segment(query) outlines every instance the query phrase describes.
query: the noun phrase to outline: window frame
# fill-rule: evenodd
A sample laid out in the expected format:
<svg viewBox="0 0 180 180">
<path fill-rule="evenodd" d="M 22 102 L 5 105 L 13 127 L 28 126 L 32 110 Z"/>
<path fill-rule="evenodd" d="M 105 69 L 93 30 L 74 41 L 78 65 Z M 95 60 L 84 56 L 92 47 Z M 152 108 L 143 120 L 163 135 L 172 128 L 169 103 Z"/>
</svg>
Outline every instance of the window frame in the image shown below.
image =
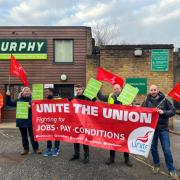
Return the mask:
<svg viewBox="0 0 180 180">
<path fill-rule="evenodd" d="M 56 64 L 66 64 L 64 65 L 69 64 L 74 64 L 74 39 L 70 38 L 72 39 L 61 39 L 57 38 L 59 39 L 53 39 L 53 63 Z M 73 61 L 71 62 L 56 62 L 55 59 L 55 41 L 64 41 L 62 40 L 67 41 L 65 40 L 70 41 L 72 41 L 73 48 L 71 49 L 73 50 L 72 55 Z"/>
</svg>

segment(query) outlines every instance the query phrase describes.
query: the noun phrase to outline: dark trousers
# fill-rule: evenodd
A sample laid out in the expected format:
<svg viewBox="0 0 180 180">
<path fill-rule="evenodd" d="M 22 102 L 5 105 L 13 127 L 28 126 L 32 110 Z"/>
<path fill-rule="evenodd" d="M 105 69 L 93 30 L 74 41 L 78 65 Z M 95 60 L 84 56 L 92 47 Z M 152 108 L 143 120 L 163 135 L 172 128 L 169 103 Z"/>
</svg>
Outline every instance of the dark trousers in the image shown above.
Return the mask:
<svg viewBox="0 0 180 180">
<path fill-rule="evenodd" d="M 25 150 L 29 150 L 29 146 L 28 135 L 29 135 L 31 143 L 32 144 L 33 150 L 37 150 L 39 147 L 39 146 L 38 142 L 34 141 L 33 131 L 32 127 L 24 128 L 25 127 L 21 127 L 19 128 L 21 135 L 22 139 L 22 143 L 23 147 Z"/>
<path fill-rule="evenodd" d="M 113 159 L 115 158 L 115 151 L 114 150 L 110 150 L 110 158 Z M 128 158 L 129 157 L 129 153 L 125 152 L 124 153 L 124 158 Z"/>
<path fill-rule="evenodd" d="M 54 147 L 58 149 L 59 149 L 60 143 L 59 141 L 54 141 Z M 48 149 L 52 149 L 52 141 L 47 141 L 47 147 Z"/>
<path fill-rule="evenodd" d="M 75 156 L 76 155 L 78 155 L 79 157 L 80 151 L 80 144 L 78 143 L 74 143 Z M 89 146 L 88 145 L 84 145 L 83 143 L 84 154 L 88 156 L 89 154 Z"/>
</svg>

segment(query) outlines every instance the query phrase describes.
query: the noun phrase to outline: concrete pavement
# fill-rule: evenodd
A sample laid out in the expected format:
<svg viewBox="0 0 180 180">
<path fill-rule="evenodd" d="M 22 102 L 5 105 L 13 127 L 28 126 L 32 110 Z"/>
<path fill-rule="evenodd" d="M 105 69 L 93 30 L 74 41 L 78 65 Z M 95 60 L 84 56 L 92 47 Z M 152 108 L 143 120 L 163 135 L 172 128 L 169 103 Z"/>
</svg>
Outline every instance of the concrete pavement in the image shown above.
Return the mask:
<svg viewBox="0 0 180 180">
<path fill-rule="evenodd" d="M 134 165 L 131 169 L 124 164 L 123 154 L 118 152 L 116 154 L 116 163 L 111 166 L 104 165 L 105 160 L 109 157 L 109 151 L 101 149 L 95 148 L 90 147 L 90 163 L 85 165 L 80 162 L 82 161 L 68 162 L 73 152 L 73 144 L 67 143 L 61 143 L 60 155 L 57 157 L 48 157 L 46 158 L 41 155 L 30 154 L 27 156 L 20 156 L 19 154 L 22 149 L 21 142 L 21 138 L 18 129 L 0 129 L 0 180 L 66 180 L 110 180 L 131 180 L 135 179 L 144 180 L 168 180 L 167 171 L 164 162 L 164 158 L 160 147 L 161 169 L 161 173 L 157 175 L 152 175 L 151 162 L 152 164 L 151 157 L 147 159 L 137 156 L 133 156 L 132 159 Z M 175 163 L 178 175 L 180 176 L 180 156 L 179 152 L 180 146 L 180 139 L 178 135 L 171 134 L 171 145 Z M 41 142 L 39 146 L 45 150 L 46 142 Z"/>
</svg>

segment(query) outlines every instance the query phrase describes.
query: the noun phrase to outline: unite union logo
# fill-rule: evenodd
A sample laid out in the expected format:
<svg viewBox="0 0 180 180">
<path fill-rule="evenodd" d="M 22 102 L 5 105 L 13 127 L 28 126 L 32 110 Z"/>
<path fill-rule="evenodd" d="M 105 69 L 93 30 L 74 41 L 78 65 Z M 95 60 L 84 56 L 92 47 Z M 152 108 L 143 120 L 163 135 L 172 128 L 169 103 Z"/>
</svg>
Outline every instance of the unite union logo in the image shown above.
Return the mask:
<svg viewBox="0 0 180 180">
<path fill-rule="evenodd" d="M 150 127 L 142 127 L 138 128 L 131 132 L 130 136 L 129 134 L 128 143 L 128 148 L 130 153 L 141 155 L 146 157 L 148 156 L 151 145 L 152 140 L 154 132 L 154 129 Z"/>
</svg>

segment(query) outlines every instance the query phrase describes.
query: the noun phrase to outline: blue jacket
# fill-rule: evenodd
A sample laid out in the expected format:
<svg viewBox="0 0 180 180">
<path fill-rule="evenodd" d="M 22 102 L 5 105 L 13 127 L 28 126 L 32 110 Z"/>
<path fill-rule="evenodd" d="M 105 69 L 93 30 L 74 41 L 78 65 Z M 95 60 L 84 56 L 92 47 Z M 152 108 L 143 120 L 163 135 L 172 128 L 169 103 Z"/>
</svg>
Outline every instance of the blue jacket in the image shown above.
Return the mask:
<svg viewBox="0 0 180 180">
<path fill-rule="evenodd" d="M 28 119 L 16 119 L 16 126 L 19 127 L 26 127 L 24 128 L 32 127 L 32 113 L 31 108 L 29 108 L 29 112 Z M 20 102 L 29 102 L 29 105 L 31 105 L 31 97 L 21 97 L 20 99 L 12 100 L 10 96 L 7 96 L 7 105 L 9 106 L 16 107 L 17 105 L 18 100 Z"/>
</svg>

